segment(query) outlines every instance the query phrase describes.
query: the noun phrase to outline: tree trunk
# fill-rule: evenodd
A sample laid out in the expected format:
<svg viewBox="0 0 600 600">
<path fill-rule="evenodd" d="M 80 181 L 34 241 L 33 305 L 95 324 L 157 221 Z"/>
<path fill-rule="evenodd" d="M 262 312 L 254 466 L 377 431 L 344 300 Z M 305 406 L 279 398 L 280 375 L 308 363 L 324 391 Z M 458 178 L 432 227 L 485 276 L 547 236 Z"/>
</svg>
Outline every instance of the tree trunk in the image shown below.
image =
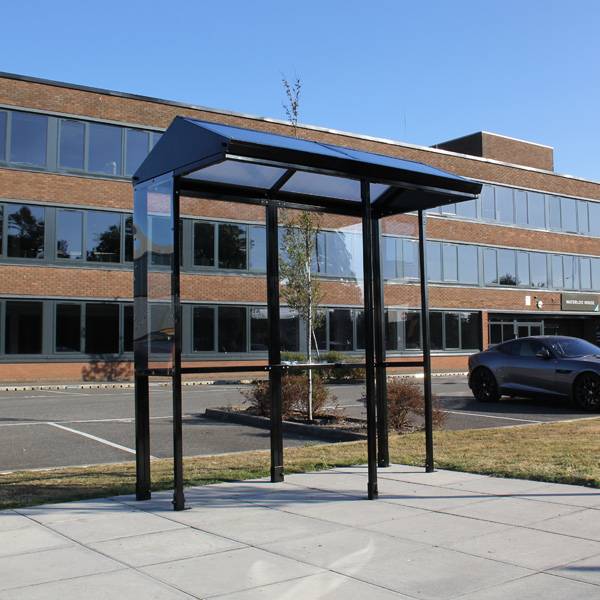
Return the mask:
<svg viewBox="0 0 600 600">
<path fill-rule="evenodd" d="M 309 366 L 307 370 L 307 417 L 309 421 L 313 421 L 313 389 L 312 370 Z M 313 323 L 312 312 L 309 308 L 309 313 L 307 337 L 308 344 L 307 351 L 307 356 L 308 364 L 312 365 L 312 348 L 311 344 L 312 340 Z"/>
</svg>

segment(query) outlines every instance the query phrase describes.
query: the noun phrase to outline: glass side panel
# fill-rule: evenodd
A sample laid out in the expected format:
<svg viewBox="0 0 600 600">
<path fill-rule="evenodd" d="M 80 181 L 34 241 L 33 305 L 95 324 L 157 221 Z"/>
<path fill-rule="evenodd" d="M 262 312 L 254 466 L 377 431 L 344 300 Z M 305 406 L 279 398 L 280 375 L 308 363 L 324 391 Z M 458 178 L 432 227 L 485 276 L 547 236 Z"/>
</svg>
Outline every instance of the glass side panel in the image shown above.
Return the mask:
<svg viewBox="0 0 600 600">
<path fill-rule="evenodd" d="M 134 174 L 148 154 L 149 144 L 149 133 L 144 131 L 134 130 L 126 130 L 125 174 L 129 176 Z"/>
<path fill-rule="evenodd" d="M 29 205 L 7 205 L 7 219 L 8 223 L 7 232 L 7 253 L 8 257 L 43 259 L 44 255 L 45 211 L 44 207 Z"/>
<path fill-rule="evenodd" d="M 81 305 L 77 304 L 57 304 L 56 308 L 55 335 L 55 352 L 81 352 Z"/>
<path fill-rule="evenodd" d="M 121 259 L 121 218 L 120 214 L 116 213 L 93 211 L 88 211 L 87 216 L 87 241 L 86 256 L 88 261 L 118 263 Z"/>
<path fill-rule="evenodd" d="M 82 260 L 83 242 L 83 213 L 78 211 L 63 210 L 59 210 L 57 217 L 57 258 L 63 259 Z"/>
<path fill-rule="evenodd" d="M 28 166 L 46 167 L 47 130 L 48 118 L 42 115 L 26 113 L 12 112 L 12 118 L 10 152 L 10 162 Z"/>
<path fill-rule="evenodd" d="M 7 113 L 3 112 L 0 112 L 0 161 L 6 161 L 6 133 Z"/>
<path fill-rule="evenodd" d="M 5 354 L 41 354 L 42 350 L 43 310 L 43 302 L 6 301 L 5 330 Z"/>
<path fill-rule="evenodd" d="M 61 120 L 59 134 L 59 149 L 58 166 L 62 168 L 84 170 L 85 129 L 85 123 L 66 120 Z"/>
<path fill-rule="evenodd" d="M 396 248 L 397 240 L 396 238 L 386 236 L 382 238 L 382 265 L 383 277 L 386 279 L 394 279 L 398 277 Z M 401 239 L 397 241 L 401 243 Z"/>
<path fill-rule="evenodd" d="M 353 246 L 353 235 L 340 232 L 327 232 L 327 274 L 335 276 L 346 277 L 355 277 L 355 270 L 353 262 L 352 250 Z"/>
<path fill-rule="evenodd" d="M 185 176 L 184 179 L 188 179 L 219 183 L 255 188 L 269 188 L 275 185 L 282 176 L 286 173 L 286 169 L 248 163 L 230 160 L 227 160 L 199 170 Z"/>
<path fill-rule="evenodd" d="M 419 266 L 418 243 L 411 240 L 404 239 L 402 244 L 403 260 L 402 262 L 404 271 L 403 276 L 405 278 L 419 278 Z"/>
<path fill-rule="evenodd" d="M 120 127 L 94 123 L 90 123 L 89 128 L 88 171 L 98 173 L 102 173 L 110 175 L 121 175 L 122 171 L 122 130 Z"/>
</svg>

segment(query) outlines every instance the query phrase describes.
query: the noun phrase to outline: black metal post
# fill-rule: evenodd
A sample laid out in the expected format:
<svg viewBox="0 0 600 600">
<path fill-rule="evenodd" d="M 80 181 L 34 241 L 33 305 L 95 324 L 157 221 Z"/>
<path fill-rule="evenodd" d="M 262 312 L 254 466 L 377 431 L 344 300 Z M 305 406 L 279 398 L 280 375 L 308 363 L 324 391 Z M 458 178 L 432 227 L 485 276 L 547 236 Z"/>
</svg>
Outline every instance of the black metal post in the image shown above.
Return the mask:
<svg viewBox="0 0 600 600">
<path fill-rule="evenodd" d="M 179 207 L 180 195 L 178 186 L 174 184 L 172 194 L 173 239 L 172 274 L 171 284 L 172 288 L 172 305 L 174 324 L 174 339 L 172 363 L 173 429 L 174 473 L 174 488 L 173 503 L 175 511 L 184 510 L 185 506 L 185 500 L 183 488 L 183 447 L 182 414 L 181 365 L 182 325 L 180 294 L 180 222 L 179 217 L 180 211 Z"/>
<path fill-rule="evenodd" d="M 363 290 L 364 302 L 366 385 L 366 394 L 368 449 L 368 499 L 374 499 L 378 498 L 377 473 L 377 422 L 375 388 L 373 296 L 373 257 L 371 205 L 370 198 L 370 183 L 361 179 L 362 221 L 363 247 L 363 265 L 364 277 Z"/>
<path fill-rule="evenodd" d="M 135 375 L 135 426 L 136 448 L 136 500 L 141 501 L 151 499 L 150 447 L 150 422 L 149 399 L 149 380 L 148 376 L 141 376 Z"/>
<path fill-rule="evenodd" d="M 378 467 L 389 467 L 388 409 L 387 404 L 387 370 L 385 364 L 386 357 L 385 336 L 385 323 L 384 292 L 382 272 L 381 247 L 381 219 L 373 219 L 372 224 L 373 280 L 374 299 L 375 339 L 377 415 L 378 447 Z"/>
<path fill-rule="evenodd" d="M 426 472 L 434 472 L 433 434 L 432 399 L 431 372 L 431 344 L 429 310 L 428 283 L 426 246 L 426 213 L 422 210 L 418 210 L 419 228 L 419 254 L 421 293 L 421 318 L 423 345 L 424 387 L 425 415 L 426 453 Z"/>
<path fill-rule="evenodd" d="M 269 349 L 268 353 L 269 367 L 270 423 L 271 475 L 271 482 L 279 482 L 284 480 L 283 457 L 283 434 L 281 392 L 281 362 L 279 284 L 278 210 L 276 206 L 267 205 L 266 210 L 267 269 L 267 301 L 269 332 Z"/>
</svg>

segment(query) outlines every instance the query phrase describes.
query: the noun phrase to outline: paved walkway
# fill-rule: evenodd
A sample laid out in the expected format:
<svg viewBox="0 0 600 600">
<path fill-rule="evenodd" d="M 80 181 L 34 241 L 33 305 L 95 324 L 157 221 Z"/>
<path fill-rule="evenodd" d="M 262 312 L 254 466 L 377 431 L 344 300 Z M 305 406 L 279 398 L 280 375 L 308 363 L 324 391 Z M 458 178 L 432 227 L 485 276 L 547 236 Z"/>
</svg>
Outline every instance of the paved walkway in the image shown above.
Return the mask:
<svg viewBox="0 0 600 600">
<path fill-rule="evenodd" d="M 244 599 L 451 599 L 596 599 L 600 597 L 600 489 L 503 479 L 444 471 L 427 474 L 421 469 L 396 465 L 379 471 L 379 501 L 364 500 L 368 474 L 364 466 L 288 476 L 285 482 L 276 485 L 263 480 L 215 485 L 185 490 L 188 510 L 173 512 L 170 493 L 156 493 L 149 502 L 137 502 L 130 496 L 0 512 L 0 599 L 183 599 L 187 598 Z"/>
</svg>

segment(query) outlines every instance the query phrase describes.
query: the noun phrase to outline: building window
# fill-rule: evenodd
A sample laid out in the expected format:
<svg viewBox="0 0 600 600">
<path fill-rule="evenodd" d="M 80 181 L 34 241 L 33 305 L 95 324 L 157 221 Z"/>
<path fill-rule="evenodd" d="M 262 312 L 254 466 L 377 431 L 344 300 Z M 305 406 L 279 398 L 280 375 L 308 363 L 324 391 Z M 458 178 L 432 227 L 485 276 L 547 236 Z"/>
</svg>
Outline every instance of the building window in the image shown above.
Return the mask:
<svg viewBox="0 0 600 600">
<path fill-rule="evenodd" d="M 329 309 L 329 350 L 334 351 L 345 352 L 354 350 L 354 336 L 353 327 L 352 310 L 348 309 Z"/>
<path fill-rule="evenodd" d="M 124 173 L 127 177 L 133 175 L 149 153 L 149 140 L 150 136 L 148 132 L 139 130 L 126 129 L 126 135 L 125 166 Z"/>
<path fill-rule="evenodd" d="M 45 208 L 44 207 L 24 205 L 7 205 L 7 219 L 8 223 L 7 232 L 7 257 L 23 258 L 44 259 Z"/>
<path fill-rule="evenodd" d="M 56 308 L 55 327 L 55 352 L 81 352 L 81 305 L 77 304 L 57 304 Z"/>
<path fill-rule="evenodd" d="M 85 308 L 85 350 L 87 354 L 119 354 L 119 304 L 86 303 Z"/>
<path fill-rule="evenodd" d="M 7 117 L 7 113 L 3 112 L 0 112 L 0 161 L 6 161 L 6 143 Z"/>
<path fill-rule="evenodd" d="M 87 211 L 87 220 L 86 257 L 88 261 L 101 262 L 119 263 L 121 259 L 121 216 L 117 213 L 93 211 Z"/>
<path fill-rule="evenodd" d="M 194 251 L 193 264 L 197 266 L 204 266 L 213 267 L 215 264 L 215 225 L 211 223 L 197 222 L 194 225 Z"/>
<path fill-rule="evenodd" d="M 6 354 L 41 354 L 42 350 L 43 316 L 43 302 L 15 301 L 6 301 L 5 326 L 5 350 Z"/>
<path fill-rule="evenodd" d="M 246 352 L 247 327 L 246 322 L 246 309 L 243 307 L 219 307 L 218 314 L 218 351 L 223 353 L 236 352 Z"/>
<path fill-rule="evenodd" d="M 48 118 L 42 115 L 30 113 L 13 112 L 11 127 L 10 160 L 13 163 L 26 166 L 46 167 L 46 157 L 48 126 Z"/>
<path fill-rule="evenodd" d="M 193 309 L 193 352 L 214 352 L 215 348 L 214 339 L 215 320 L 214 318 L 215 308 L 208 306 L 195 306 Z"/>
<path fill-rule="evenodd" d="M 83 213 L 78 211 L 63 210 L 59 210 L 57 217 L 57 258 L 64 259 L 81 260 L 83 256 Z"/>
<path fill-rule="evenodd" d="M 219 268 L 226 269 L 235 269 L 242 270 L 247 268 L 247 240 L 246 227 L 232 224 L 221 224 L 219 227 L 218 250 L 219 256 Z"/>
<path fill-rule="evenodd" d="M 122 148 L 122 130 L 120 127 L 95 123 L 89 123 L 88 171 L 98 173 L 113 175 L 121 175 Z"/>
<path fill-rule="evenodd" d="M 443 244 L 443 281 L 458 281 L 458 255 L 457 246 L 452 244 Z"/>
<path fill-rule="evenodd" d="M 59 168 L 82 170 L 84 169 L 85 131 L 85 126 L 82 122 L 66 120 L 60 120 L 59 143 L 59 149 L 58 164 Z"/>
<path fill-rule="evenodd" d="M 499 186 L 495 188 L 496 196 L 496 213 L 495 217 L 498 221 L 506 223 L 515 223 L 513 191 L 513 189 Z"/>
<path fill-rule="evenodd" d="M 479 280 L 478 251 L 476 246 L 460 245 L 458 247 L 458 274 L 459 282 L 470 284 L 477 284 Z"/>
<path fill-rule="evenodd" d="M 249 268 L 251 271 L 264 272 L 266 271 L 266 258 L 267 254 L 266 245 L 266 231 L 265 227 L 255 226 L 250 227 L 250 253 Z"/>
</svg>

